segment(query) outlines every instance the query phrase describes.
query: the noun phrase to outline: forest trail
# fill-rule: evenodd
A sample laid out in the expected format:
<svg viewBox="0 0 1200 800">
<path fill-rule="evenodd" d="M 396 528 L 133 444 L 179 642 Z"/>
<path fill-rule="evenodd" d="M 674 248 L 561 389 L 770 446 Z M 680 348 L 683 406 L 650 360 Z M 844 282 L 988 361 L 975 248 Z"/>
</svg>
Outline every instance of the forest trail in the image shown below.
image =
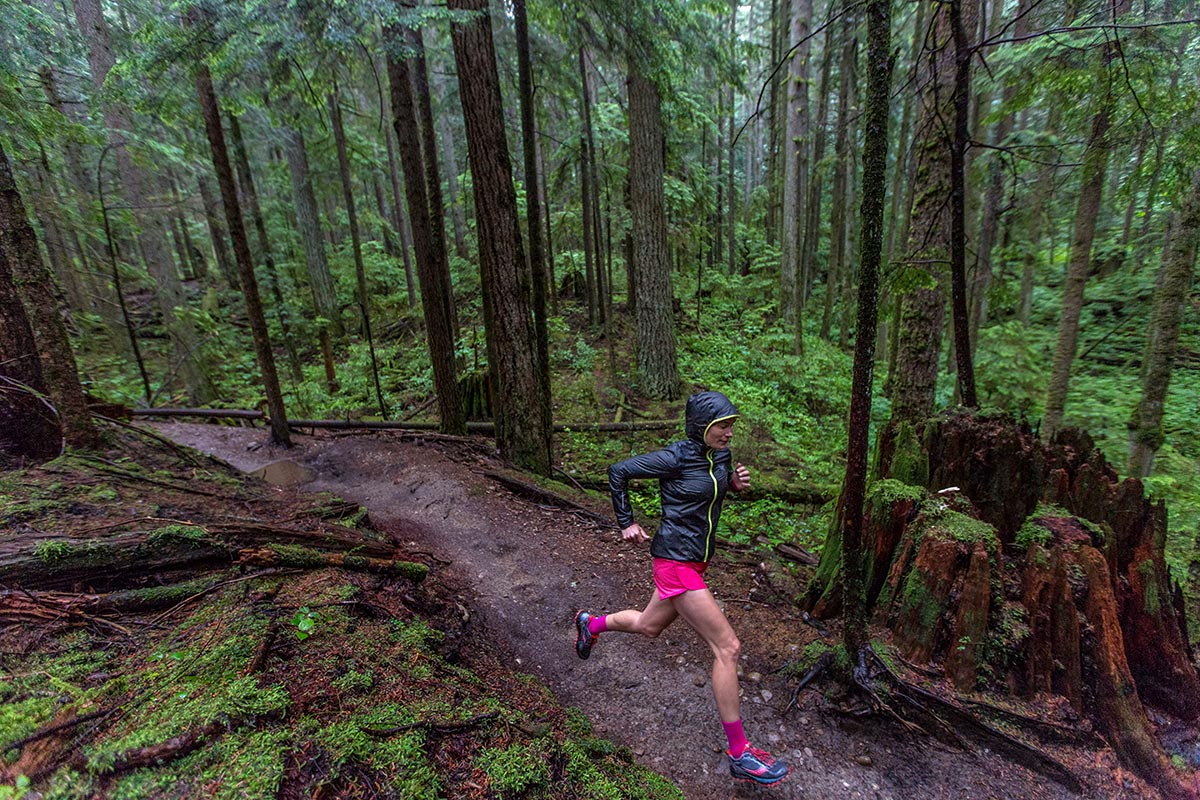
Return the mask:
<svg viewBox="0 0 1200 800">
<path fill-rule="evenodd" d="M 709 689 L 710 656 L 702 642 L 680 622 L 654 641 L 612 634 L 602 636 L 589 661 L 580 661 L 574 654 L 572 616 L 579 607 L 606 612 L 644 604 L 651 585 L 647 547 L 624 544 L 616 531 L 566 511 L 539 506 L 517 497 L 482 474 L 499 465 L 483 455 L 389 435 L 294 436 L 295 447 L 287 451 L 267 445 L 267 430 L 170 422 L 153 427 L 175 441 L 217 457 L 247 473 L 286 458 L 311 470 L 316 477 L 300 489 L 331 492 L 366 507 L 378 528 L 395 533 L 406 552 L 433 554 L 433 569 L 451 573 L 465 611 L 512 670 L 531 673 L 548 685 L 562 703 L 580 708 L 593 720 L 598 733 L 631 748 L 640 763 L 669 777 L 692 800 L 738 797 L 915 799 L 965 798 L 1069 798 L 1078 796 L 1057 784 L 980 748 L 971 753 L 951 749 L 931 739 L 904 737 L 895 725 L 874 717 L 861 724 L 829 710 L 813 688 L 800 695 L 799 707 L 781 715 L 792 690 L 780 668 L 816 635 L 786 610 L 749 598 L 758 581 L 755 562 L 719 556 L 708 576 L 742 643 L 744 670 L 742 711 L 751 740 L 792 764 L 793 770 L 785 784 L 768 789 L 731 780 L 723 753 L 724 742 Z M 1113 786 L 1087 797 L 1151 797 L 1109 775 L 1098 759 L 1094 769 L 1080 775 L 1086 784 Z"/>
</svg>

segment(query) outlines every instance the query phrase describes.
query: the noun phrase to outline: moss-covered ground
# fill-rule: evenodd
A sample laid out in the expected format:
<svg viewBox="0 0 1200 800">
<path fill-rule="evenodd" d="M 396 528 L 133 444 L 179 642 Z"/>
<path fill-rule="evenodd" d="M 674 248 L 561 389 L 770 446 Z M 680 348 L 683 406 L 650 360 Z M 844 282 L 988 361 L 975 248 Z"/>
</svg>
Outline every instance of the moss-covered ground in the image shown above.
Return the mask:
<svg viewBox="0 0 1200 800">
<path fill-rule="evenodd" d="M 95 609 L 67 611 L 55 603 L 78 592 L 32 593 L 37 616 L 18 618 L 13 605 L 0 605 L 0 798 L 35 792 L 42 798 L 260 798 L 275 797 L 516 798 L 680 798 L 680 792 L 665 779 L 635 764 L 631 752 L 595 735 L 584 714 L 558 704 L 545 686 L 492 660 L 444 599 L 436 569 L 419 586 L 402 578 L 318 566 L 256 571 L 228 566 L 199 575 L 137 573 L 106 579 L 103 586 L 73 587 L 83 594 L 134 590 L 149 609 L 131 613 Z M 150 543 L 200 536 L 206 525 L 228 518 L 233 500 L 238 519 L 351 526 L 366 542 L 379 540 L 362 513 L 319 523 L 330 498 L 292 494 L 233 480 L 227 470 L 124 437 L 106 460 L 120 464 L 121 477 L 83 460 L 69 458 L 3 476 L 1 549 L 13 557 L 33 548 L 48 567 L 76 552 L 97 529 L 141 528 Z M 448 627 L 460 644 L 451 650 L 442 646 Z"/>
</svg>

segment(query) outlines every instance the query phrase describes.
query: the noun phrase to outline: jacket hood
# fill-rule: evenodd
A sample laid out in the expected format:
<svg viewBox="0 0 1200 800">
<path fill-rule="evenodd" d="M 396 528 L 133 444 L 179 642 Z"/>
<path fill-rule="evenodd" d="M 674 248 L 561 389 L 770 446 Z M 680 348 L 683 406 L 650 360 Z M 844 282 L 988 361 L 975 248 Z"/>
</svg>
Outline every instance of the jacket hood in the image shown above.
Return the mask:
<svg viewBox="0 0 1200 800">
<path fill-rule="evenodd" d="M 717 421 L 739 416 L 738 410 L 724 394 L 714 391 L 706 391 L 692 395 L 687 401 L 685 413 L 685 431 L 688 439 L 703 445 L 706 432 L 711 424 Z"/>
</svg>

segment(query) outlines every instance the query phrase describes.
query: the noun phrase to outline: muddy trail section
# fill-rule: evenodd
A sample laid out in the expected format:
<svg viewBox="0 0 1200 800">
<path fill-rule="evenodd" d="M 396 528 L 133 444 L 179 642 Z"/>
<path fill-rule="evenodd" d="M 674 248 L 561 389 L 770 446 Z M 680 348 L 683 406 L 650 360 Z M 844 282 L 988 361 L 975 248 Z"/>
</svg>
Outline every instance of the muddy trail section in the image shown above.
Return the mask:
<svg viewBox="0 0 1200 800">
<path fill-rule="evenodd" d="M 742 713 L 750 740 L 793 765 L 788 781 L 768 789 L 731 780 L 710 686 L 711 656 L 706 646 L 680 621 L 655 640 L 620 634 L 602 635 L 589 661 L 574 655 L 572 616 L 580 607 L 602 613 L 644 605 L 651 590 L 649 547 L 622 543 L 604 499 L 555 485 L 554 491 L 592 513 L 521 497 L 496 475 L 534 482 L 493 458 L 484 446 L 399 434 L 295 436 L 293 449 L 270 447 L 263 429 L 179 423 L 155 424 L 159 433 L 250 473 L 281 461 L 295 462 L 281 480 L 304 491 L 329 492 L 367 508 L 376 527 L 391 532 L 406 553 L 429 553 L 432 567 L 454 588 L 472 634 L 463 643 L 487 642 L 504 665 L 544 681 L 560 702 L 585 711 L 599 734 L 630 748 L 641 764 L 667 777 L 691 800 L 769 796 L 783 798 L 1152 798 L 1158 795 L 1117 767 L 1110 750 L 1062 747 L 1053 752 L 1081 781 L 1079 793 L 999 755 L 987 746 L 958 747 L 906 731 L 888 718 L 845 713 L 854 700 L 817 681 L 798 694 L 796 668 L 807 646 L 823 636 L 789 603 L 808 576 L 779 563 L 769 552 L 722 551 L 706 576 L 742 642 Z M 826 630 L 824 639 L 835 644 L 837 634 Z"/>
</svg>

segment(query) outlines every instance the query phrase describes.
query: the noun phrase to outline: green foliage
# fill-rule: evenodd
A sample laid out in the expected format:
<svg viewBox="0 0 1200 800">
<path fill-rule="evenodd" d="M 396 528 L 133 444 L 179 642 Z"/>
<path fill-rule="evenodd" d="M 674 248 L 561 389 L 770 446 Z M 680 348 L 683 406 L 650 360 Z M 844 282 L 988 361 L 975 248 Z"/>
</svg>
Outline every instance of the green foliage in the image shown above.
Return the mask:
<svg viewBox="0 0 1200 800">
<path fill-rule="evenodd" d="M 301 608 L 295 613 L 291 619 L 291 623 L 295 628 L 294 634 L 298 640 L 303 641 L 311 636 L 319 621 L 321 616 L 306 606 Z"/>
</svg>

